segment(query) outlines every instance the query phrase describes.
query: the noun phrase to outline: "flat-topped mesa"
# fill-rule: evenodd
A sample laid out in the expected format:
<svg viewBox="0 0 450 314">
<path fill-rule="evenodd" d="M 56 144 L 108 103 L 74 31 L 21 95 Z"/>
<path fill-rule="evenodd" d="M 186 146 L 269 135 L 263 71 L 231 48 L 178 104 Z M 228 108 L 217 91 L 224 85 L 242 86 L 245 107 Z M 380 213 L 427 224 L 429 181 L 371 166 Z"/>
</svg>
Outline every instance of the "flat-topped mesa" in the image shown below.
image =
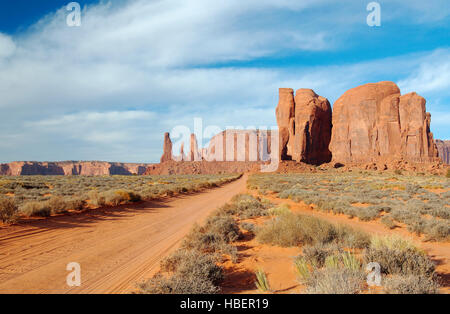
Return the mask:
<svg viewBox="0 0 450 314">
<path fill-rule="evenodd" d="M 318 95 L 311 89 L 298 89 L 294 98 L 293 89 L 281 88 L 279 91 L 279 102 L 276 110 L 276 114 L 279 132 L 280 156 L 280 160 L 293 160 L 313 164 L 321 164 L 331 161 L 331 153 L 328 148 L 331 137 L 331 130 L 332 110 L 329 101 L 325 98 Z"/>
<path fill-rule="evenodd" d="M 207 161 L 231 161 L 242 162 L 247 161 L 251 162 L 260 161 L 267 161 L 271 159 L 271 147 L 272 143 L 271 132 L 270 130 L 248 130 L 228 129 L 212 137 L 209 146 L 204 152 L 204 159 Z"/>
<path fill-rule="evenodd" d="M 170 138 L 170 135 L 167 131 L 164 135 L 163 154 L 161 157 L 160 161 L 161 163 L 173 160 L 172 147 L 172 142 Z"/>
<path fill-rule="evenodd" d="M 435 141 L 438 151 L 438 154 L 442 161 L 447 164 L 450 164 L 450 140 L 445 140 L 445 141 L 437 139 Z"/>
<path fill-rule="evenodd" d="M 0 164 L 0 175 L 14 176 L 27 175 L 44 175 L 87 176 L 110 175 L 142 175 L 150 164 L 127 163 L 95 161 L 74 161 L 52 162 L 42 162 L 26 161 L 24 162 L 13 162 L 5 164 Z"/>
<path fill-rule="evenodd" d="M 411 93 L 401 96 L 398 86 L 392 82 L 379 82 L 366 84 L 346 91 L 335 103 L 333 107 L 333 128 L 330 149 L 335 162 L 370 162 L 380 160 L 407 160 L 417 162 L 429 162 L 437 160 L 437 151 L 430 128 L 431 115 L 425 111 L 425 99 L 415 93 Z"/>
</svg>

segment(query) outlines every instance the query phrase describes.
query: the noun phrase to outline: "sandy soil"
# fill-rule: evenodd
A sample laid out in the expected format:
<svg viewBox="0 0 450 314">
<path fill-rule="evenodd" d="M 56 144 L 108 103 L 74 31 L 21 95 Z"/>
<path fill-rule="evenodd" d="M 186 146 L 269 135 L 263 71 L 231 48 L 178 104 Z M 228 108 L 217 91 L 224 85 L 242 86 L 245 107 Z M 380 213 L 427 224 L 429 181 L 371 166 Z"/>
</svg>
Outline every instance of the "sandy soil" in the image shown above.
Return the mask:
<svg viewBox="0 0 450 314">
<path fill-rule="evenodd" d="M 237 193 L 244 192 L 247 176 L 218 188 L 193 195 L 183 196 L 161 201 L 144 202 L 137 205 L 93 210 L 78 214 L 73 214 L 32 221 L 19 225 L 0 229 L 0 293 L 128 293 L 135 290 L 135 284 L 152 275 L 158 270 L 160 260 L 176 248 L 180 241 L 188 232 L 194 223 L 200 223 L 215 209 L 226 202 Z M 80 263 L 82 283 L 80 287 L 67 287 L 66 278 L 70 272 L 65 269 L 69 262 Z"/>
</svg>

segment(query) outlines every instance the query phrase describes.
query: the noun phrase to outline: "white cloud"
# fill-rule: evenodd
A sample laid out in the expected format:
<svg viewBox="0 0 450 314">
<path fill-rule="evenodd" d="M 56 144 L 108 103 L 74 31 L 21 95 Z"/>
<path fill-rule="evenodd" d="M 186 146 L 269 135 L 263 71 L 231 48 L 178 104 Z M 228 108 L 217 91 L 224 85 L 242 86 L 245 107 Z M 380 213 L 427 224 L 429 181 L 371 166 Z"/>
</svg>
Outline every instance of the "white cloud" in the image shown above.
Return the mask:
<svg viewBox="0 0 450 314">
<path fill-rule="evenodd" d="M 0 33 L 0 62 L 2 62 L 2 59 L 10 57 L 13 55 L 16 49 L 16 46 L 12 39 L 8 36 L 4 34 Z"/>
<path fill-rule="evenodd" d="M 440 92 L 450 96 L 450 49 L 441 49 L 423 58 L 418 61 L 419 65 L 418 68 L 413 71 L 411 75 L 399 82 L 399 86 L 406 91 L 416 91 L 420 93 Z"/>
</svg>

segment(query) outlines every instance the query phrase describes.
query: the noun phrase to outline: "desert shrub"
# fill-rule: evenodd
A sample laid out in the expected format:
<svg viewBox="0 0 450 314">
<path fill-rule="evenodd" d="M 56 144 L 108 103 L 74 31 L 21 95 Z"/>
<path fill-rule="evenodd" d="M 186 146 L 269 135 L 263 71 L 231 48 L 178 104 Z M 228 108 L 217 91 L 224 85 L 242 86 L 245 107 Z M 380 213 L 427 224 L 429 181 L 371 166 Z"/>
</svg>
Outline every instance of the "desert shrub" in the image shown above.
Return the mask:
<svg viewBox="0 0 450 314">
<path fill-rule="evenodd" d="M 315 294 L 356 294 L 362 291 L 364 281 L 364 273 L 361 271 L 354 271 L 350 269 L 331 267 L 332 268 L 325 267 L 325 268 L 313 271 L 306 284 L 307 288 L 305 292 Z"/>
<path fill-rule="evenodd" d="M 302 245 L 313 245 L 317 243 L 329 243 L 333 242 L 340 243 L 346 243 L 349 241 L 360 247 L 365 240 L 360 239 L 363 233 L 355 231 L 351 228 L 333 225 L 323 220 L 311 216 L 288 214 L 284 215 L 278 216 L 257 229 L 256 236 L 259 242 L 286 247 Z"/>
<path fill-rule="evenodd" d="M 141 200 L 141 196 L 138 194 L 133 192 L 121 190 L 111 190 L 113 191 L 108 191 L 102 193 L 105 199 L 105 204 L 113 206 L 117 206 L 121 204 L 125 204 L 142 201 Z"/>
<path fill-rule="evenodd" d="M 88 196 L 91 203 L 96 206 L 103 206 L 107 203 L 106 202 L 104 195 L 102 195 L 95 190 L 93 190 L 88 192 Z"/>
<path fill-rule="evenodd" d="M 336 227 L 338 243 L 339 243 L 343 246 L 350 248 L 356 248 L 361 249 L 369 247 L 371 239 L 370 235 L 363 231 L 351 228 L 351 227 L 342 224 L 338 224 Z"/>
<path fill-rule="evenodd" d="M 140 294 L 214 294 L 219 292 L 219 288 L 210 281 L 203 278 L 194 278 L 196 277 L 185 278 L 181 276 L 176 275 L 168 277 L 159 274 L 143 283 L 138 286 Z"/>
<path fill-rule="evenodd" d="M 50 209 L 52 213 L 63 213 L 67 212 L 67 204 L 63 197 L 59 196 L 53 196 L 47 201 L 47 205 Z"/>
<path fill-rule="evenodd" d="M 254 233 L 256 229 L 256 226 L 254 224 L 246 222 L 241 223 L 240 225 L 242 229 L 251 233 Z"/>
<path fill-rule="evenodd" d="M 324 266 L 325 261 L 327 257 L 335 254 L 340 252 L 341 248 L 334 244 L 328 244 L 318 243 L 311 246 L 307 246 L 303 247 L 302 252 L 303 256 L 299 257 L 304 260 L 308 263 L 315 267 L 320 268 Z"/>
<path fill-rule="evenodd" d="M 240 232 L 239 227 L 235 220 L 230 216 L 224 216 L 220 215 L 220 216 L 215 215 L 208 218 L 206 222 L 205 227 L 210 233 L 216 234 L 223 238 L 224 241 L 228 243 L 235 241 L 240 237 Z"/>
<path fill-rule="evenodd" d="M 371 236 L 370 248 L 381 250 L 386 248 L 388 249 L 395 250 L 403 252 L 409 249 L 417 252 L 420 254 L 425 254 L 425 252 L 417 247 L 411 240 L 402 237 L 398 235 L 391 235 L 387 236 Z"/>
<path fill-rule="evenodd" d="M 187 249 L 192 249 L 207 253 L 212 253 L 216 252 L 230 255 L 233 262 L 237 261 L 237 249 L 229 243 L 236 240 L 241 236 L 239 227 L 235 220 L 231 216 L 221 215 L 217 215 L 217 211 L 215 215 L 209 217 L 205 225 L 201 227 L 197 225 L 195 225 L 189 234 L 185 238 L 182 243 L 182 248 Z"/>
<path fill-rule="evenodd" d="M 389 277 L 384 280 L 384 289 L 386 293 L 393 294 L 434 294 L 438 293 L 439 285 L 434 281 L 430 278 L 426 276 L 414 275 L 400 276 L 402 275 L 395 275 L 390 277 Z"/>
<path fill-rule="evenodd" d="M 290 213 L 290 206 L 287 204 L 282 204 L 276 207 L 270 208 L 268 211 L 269 214 L 272 215 L 276 216 Z"/>
<path fill-rule="evenodd" d="M 0 220 L 4 223 L 12 223 L 16 221 L 18 217 L 18 209 L 13 200 L 10 199 L 5 197 L 0 197 Z"/>
<path fill-rule="evenodd" d="M 357 217 L 362 221 L 368 221 L 376 219 L 379 215 L 379 210 L 372 206 L 364 208 L 359 208 L 354 211 L 355 212 Z"/>
<path fill-rule="evenodd" d="M 269 213 L 267 211 L 268 205 L 263 202 L 258 198 L 253 197 L 252 195 L 246 194 L 238 194 L 232 198 L 231 203 L 227 208 L 228 212 L 237 215 L 241 218 L 246 219 L 256 217 L 265 216 Z"/>
<path fill-rule="evenodd" d="M 168 274 L 164 276 L 160 274 L 140 285 L 140 293 L 165 294 L 203 294 L 218 293 L 218 285 L 223 279 L 223 271 L 221 267 L 216 264 L 217 259 L 214 255 L 210 255 L 194 250 L 189 250 L 179 249 L 161 262 L 161 271 Z"/>
<path fill-rule="evenodd" d="M 79 211 L 84 209 L 86 205 L 86 201 L 82 198 L 77 198 L 73 197 L 66 200 L 66 208 L 69 210 L 77 210 Z"/>
<path fill-rule="evenodd" d="M 386 274 L 416 275 L 431 277 L 434 274 L 435 266 L 431 260 L 424 254 L 414 249 L 408 248 L 403 250 L 391 249 L 385 247 L 378 249 L 370 248 L 365 251 L 364 257 L 365 263 L 375 262 L 379 263 L 381 267 L 381 271 Z"/>
<path fill-rule="evenodd" d="M 450 169 L 447 169 L 446 177 L 449 178 L 450 178 Z"/>
<path fill-rule="evenodd" d="M 380 221 L 383 224 L 388 228 L 391 229 L 393 229 L 397 227 L 394 220 L 389 216 L 383 216 Z"/>
<path fill-rule="evenodd" d="M 31 202 L 25 203 L 20 209 L 21 212 L 27 216 L 32 217 L 49 217 L 51 214 L 51 210 L 49 206 L 48 206 L 46 202 L 39 202 L 33 201 Z"/>
</svg>

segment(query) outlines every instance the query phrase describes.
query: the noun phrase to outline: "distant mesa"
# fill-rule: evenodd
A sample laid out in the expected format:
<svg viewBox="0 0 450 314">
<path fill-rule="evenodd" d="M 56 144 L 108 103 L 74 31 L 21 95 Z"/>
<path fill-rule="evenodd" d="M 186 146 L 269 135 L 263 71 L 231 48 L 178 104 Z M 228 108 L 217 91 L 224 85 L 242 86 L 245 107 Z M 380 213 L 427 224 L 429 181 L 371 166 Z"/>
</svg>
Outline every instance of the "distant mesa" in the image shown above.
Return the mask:
<svg viewBox="0 0 450 314">
<path fill-rule="evenodd" d="M 95 161 L 65 161 L 63 162 L 13 162 L 5 164 L 0 164 L 0 175 L 14 176 L 25 175 L 74 175 L 91 176 L 114 175 L 143 175 L 150 164 L 122 163 Z"/>
</svg>

